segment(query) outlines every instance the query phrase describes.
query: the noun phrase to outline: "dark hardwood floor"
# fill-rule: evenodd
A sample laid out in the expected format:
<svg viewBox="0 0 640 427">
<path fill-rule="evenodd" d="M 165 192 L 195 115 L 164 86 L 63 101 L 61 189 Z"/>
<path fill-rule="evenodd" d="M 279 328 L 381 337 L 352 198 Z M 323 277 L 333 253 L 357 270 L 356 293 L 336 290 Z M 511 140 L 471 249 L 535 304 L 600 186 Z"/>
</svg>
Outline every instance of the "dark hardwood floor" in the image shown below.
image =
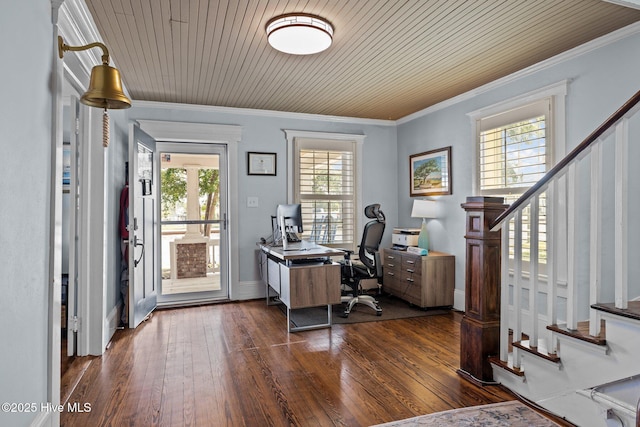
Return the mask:
<svg viewBox="0 0 640 427">
<path fill-rule="evenodd" d="M 83 363 L 84 374 L 79 382 L 63 378 L 62 384 L 71 384 L 74 389 L 61 392 L 69 397 L 69 403 L 90 404 L 91 412 L 62 414 L 61 421 L 63 426 L 304 426 L 366 426 L 456 408 L 513 400 L 514 396 L 500 386 L 478 387 L 458 376 L 460 313 L 453 313 L 416 318 L 344 325 L 336 325 L 332 328 L 287 334 L 285 317 L 278 307 L 265 305 L 263 300 L 158 311 L 137 329 L 117 331 L 108 350 L 99 358 L 76 358 L 75 363 Z"/>
</svg>

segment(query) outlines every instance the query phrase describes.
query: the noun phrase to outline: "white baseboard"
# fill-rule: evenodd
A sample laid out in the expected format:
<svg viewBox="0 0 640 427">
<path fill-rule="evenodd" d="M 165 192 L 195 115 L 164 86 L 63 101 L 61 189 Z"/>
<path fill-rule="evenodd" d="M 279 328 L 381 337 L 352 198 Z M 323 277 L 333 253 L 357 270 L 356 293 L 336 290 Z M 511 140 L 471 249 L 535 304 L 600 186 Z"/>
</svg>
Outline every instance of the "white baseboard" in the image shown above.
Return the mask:
<svg viewBox="0 0 640 427">
<path fill-rule="evenodd" d="M 239 282 L 237 286 L 233 290 L 231 297 L 234 300 L 246 300 L 264 298 L 265 296 L 265 286 L 262 281 L 258 280 L 259 281 L 249 281 Z"/>
<path fill-rule="evenodd" d="M 463 290 L 455 289 L 454 292 L 454 302 L 453 309 L 465 312 L 465 291 Z"/>
<path fill-rule="evenodd" d="M 57 423 L 54 415 L 54 411 L 40 411 L 36 417 L 30 425 L 32 427 L 51 427 L 60 425 L 60 418 L 59 420 L 60 415 L 58 412 L 57 417 Z"/>
<path fill-rule="evenodd" d="M 106 318 L 103 327 L 103 334 L 104 340 L 103 345 L 103 349 L 107 349 L 106 348 L 118 327 L 122 309 L 122 304 L 120 303 L 113 308 Z"/>
</svg>

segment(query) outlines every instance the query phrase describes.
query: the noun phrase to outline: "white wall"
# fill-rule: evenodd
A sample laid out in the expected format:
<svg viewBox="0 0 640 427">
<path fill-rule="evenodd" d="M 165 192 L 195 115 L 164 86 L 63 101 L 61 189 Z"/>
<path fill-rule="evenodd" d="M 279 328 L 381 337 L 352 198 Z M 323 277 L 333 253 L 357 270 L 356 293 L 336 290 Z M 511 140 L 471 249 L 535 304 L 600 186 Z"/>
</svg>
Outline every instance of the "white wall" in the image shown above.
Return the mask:
<svg viewBox="0 0 640 427">
<path fill-rule="evenodd" d="M 4 66 L 0 68 L 0 78 L 3 82 L 4 101 L 0 110 L 0 147 L 5 156 L 0 173 L 0 277 L 2 292 L 0 304 L 0 402 L 34 402 L 38 404 L 47 401 L 47 346 L 49 327 L 48 321 L 50 198 L 52 146 L 52 104 L 51 77 L 55 51 L 52 36 L 50 1 L 15 2 L 0 13 L 0 38 L 5 41 L 0 48 Z M 20 426 L 29 425 L 37 415 L 33 413 L 7 413 L 0 410 L 0 425 Z M 20 35 L 19 44 L 15 36 Z"/>
<path fill-rule="evenodd" d="M 640 66 L 640 58 L 637 53 L 640 46 L 640 28 L 637 24 L 617 32 L 629 36 L 607 45 L 606 41 L 615 39 L 615 34 L 574 50 L 581 55 L 571 57 L 571 53 L 555 58 L 460 97 L 458 102 L 452 100 L 400 121 L 398 128 L 398 217 L 405 226 L 419 226 L 420 220 L 410 218 L 412 200 L 409 196 L 409 155 L 451 145 L 452 149 L 453 195 L 438 198 L 444 212 L 443 218 L 429 221 L 431 248 L 451 253 L 456 256 L 456 293 L 458 298 L 463 295 L 465 279 L 464 271 L 465 255 L 465 213 L 460 206 L 468 196 L 474 195 L 472 180 L 474 144 L 468 113 L 569 78 L 568 93 L 566 100 L 566 131 L 567 153 L 577 145 L 640 88 L 637 70 Z M 588 227 L 588 220 L 581 220 L 579 227 Z M 589 246 L 587 241 L 581 248 L 587 250 Z M 629 259 L 638 254 L 635 249 Z M 459 305 L 455 308 L 463 309 L 464 305 Z"/>
</svg>

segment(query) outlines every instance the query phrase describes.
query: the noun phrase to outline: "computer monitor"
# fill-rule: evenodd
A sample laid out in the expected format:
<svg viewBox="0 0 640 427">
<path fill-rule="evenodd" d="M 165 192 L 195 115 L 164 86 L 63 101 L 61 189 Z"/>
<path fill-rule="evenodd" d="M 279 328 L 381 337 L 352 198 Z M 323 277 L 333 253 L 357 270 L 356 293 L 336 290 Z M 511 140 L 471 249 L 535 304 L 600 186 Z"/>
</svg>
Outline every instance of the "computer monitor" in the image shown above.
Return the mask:
<svg viewBox="0 0 640 427">
<path fill-rule="evenodd" d="M 299 241 L 297 233 L 303 233 L 303 227 L 301 209 L 301 204 L 281 204 L 277 206 L 276 215 L 277 225 L 280 229 L 284 218 L 285 230 L 279 230 L 288 236 L 288 242 Z"/>
</svg>

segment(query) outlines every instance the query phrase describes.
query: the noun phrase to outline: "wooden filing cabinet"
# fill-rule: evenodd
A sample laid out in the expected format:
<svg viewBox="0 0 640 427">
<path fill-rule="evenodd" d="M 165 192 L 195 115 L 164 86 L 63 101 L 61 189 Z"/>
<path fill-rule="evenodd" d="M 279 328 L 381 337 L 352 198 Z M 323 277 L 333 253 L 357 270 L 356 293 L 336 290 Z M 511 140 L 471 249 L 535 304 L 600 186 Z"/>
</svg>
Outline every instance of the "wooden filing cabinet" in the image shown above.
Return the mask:
<svg viewBox="0 0 640 427">
<path fill-rule="evenodd" d="M 383 291 L 387 292 L 410 303 L 423 308 L 453 306 L 455 281 L 455 256 L 448 254 L 431 250 L 427 256 L 422 256 L 392 249 L 385 249 L 383 251 Z"/>
</svg>

